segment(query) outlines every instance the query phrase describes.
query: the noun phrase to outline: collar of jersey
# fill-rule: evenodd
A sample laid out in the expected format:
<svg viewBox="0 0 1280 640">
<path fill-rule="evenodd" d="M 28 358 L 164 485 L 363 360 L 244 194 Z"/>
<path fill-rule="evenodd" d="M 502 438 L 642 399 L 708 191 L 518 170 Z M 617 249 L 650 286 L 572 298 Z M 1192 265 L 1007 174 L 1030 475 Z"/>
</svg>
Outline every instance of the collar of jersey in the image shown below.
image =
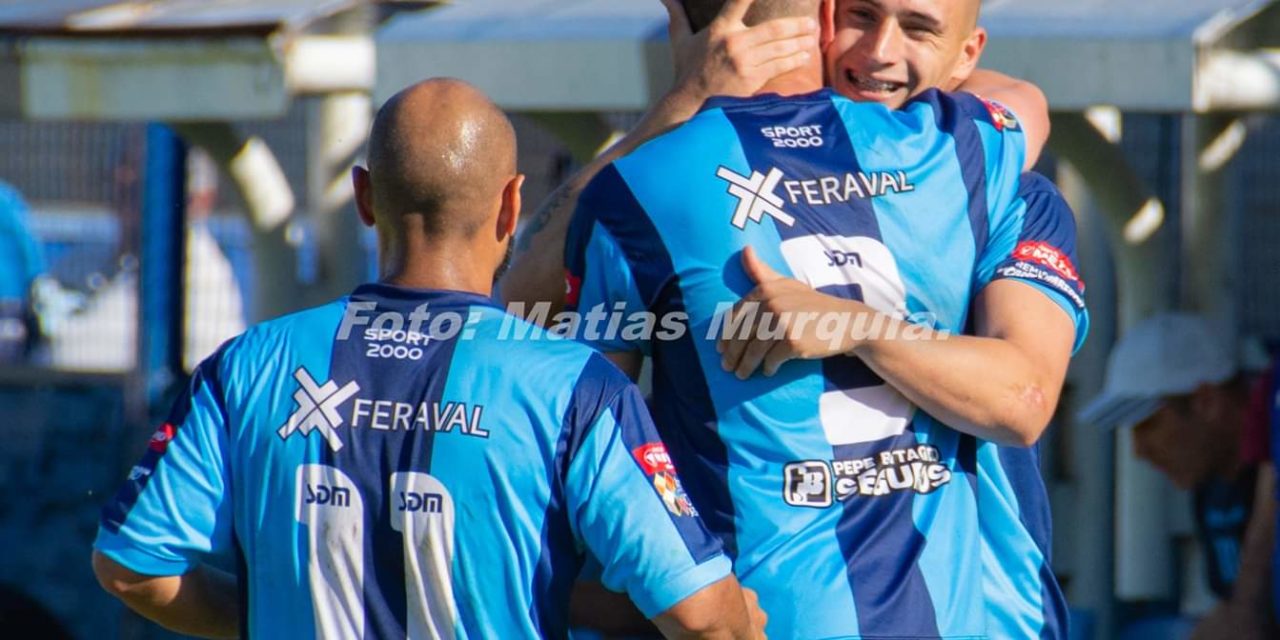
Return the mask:
<svg viewBox="0 0 1280 640">
<path fill-rule="evenodd" d="M 393 303 L 410 303 L 415 305 L 426 303 L 439 307 L 444 306 L 464 306 L 479 305 L 501 308 L 491 297 L 471 292 L 452 290 L 411 288 L 378 282 L 362 284 L 351 293 L 351 299 L 378 300 Z"/>
<path fill-rule="evenodd" d="M 830 88 L 823 88 L 813 92 L 786 96 L 775 93 L 765 93 L 747 97 L 714 96 L 705 101 L 699 112 L 720 108 L 750 105 L 764 105 L 782 101 L 791 102 L 816 101 L 829 100 L 833 93 Z"/>
</svg>

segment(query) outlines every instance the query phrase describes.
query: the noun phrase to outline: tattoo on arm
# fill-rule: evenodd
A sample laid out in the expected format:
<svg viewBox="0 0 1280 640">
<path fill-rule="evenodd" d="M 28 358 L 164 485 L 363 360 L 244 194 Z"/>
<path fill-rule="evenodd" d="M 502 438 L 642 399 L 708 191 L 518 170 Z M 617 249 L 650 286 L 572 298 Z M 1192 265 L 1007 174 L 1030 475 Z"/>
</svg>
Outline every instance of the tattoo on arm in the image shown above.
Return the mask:
<svg viewBox="0 0 1280 640">
<path fill-rule="evenodd" d="M 547 227 L 555 212 L 566 206 L 574 194 L 573 181 L 569 180 L 557 187 L 542 205 L 535 212 L 518 236 L 516 250 L 522 252 L 528 251 L 532 247 L 534 237 Z"/>
</svg>

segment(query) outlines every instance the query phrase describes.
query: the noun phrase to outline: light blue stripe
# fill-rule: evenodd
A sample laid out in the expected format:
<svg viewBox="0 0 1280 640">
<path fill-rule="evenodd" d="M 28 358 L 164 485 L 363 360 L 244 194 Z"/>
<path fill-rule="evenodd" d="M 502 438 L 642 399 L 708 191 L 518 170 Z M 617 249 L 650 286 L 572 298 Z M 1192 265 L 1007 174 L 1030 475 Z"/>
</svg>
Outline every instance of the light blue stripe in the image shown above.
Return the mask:
<svg viewBox="0 0 1280 640">
<path fill-rule="evenodd" d="M 1043 587 L 1040 577 L 1040 570 L 1045 561 L 1043 554 L 1021 522 L 1016 495 L 999 457 L 998 447 L 991 443 L 980 443 L 977 458 L 979 499 L 983 507 L 981 522 L 982 528 L 983 589 L 987 600 L 986 610 L 988 630 L 992 638 L 1038 638 L 1044 625 Z"/>
<path fill-rule="evenodd" d="M 956 577 L 981 575 L 978 512 L 978 502 L 956 460 L 961 434 L 944 426 L 923 412 L 917 412 L 914 420 L 917 430 L 933 435 L 930 444 L 938 448 L 942 456 L 951 466 L 952 480 L 934 493 L 913 500 L 913 518 L 917 530 L 926 534 L 926 542 L 918 562 L 934 603 L 951 603 L 953 608 L 935 607 L 938 631 L 944 636 L 967 636 L 982 631 L 983 593 L 971 583 Z"/>
<path fill-rule="evenodd" d="M 752 172 L 734 128 L 721 110 L 703 112 L 688 125 L 644 147 L 616 164 L 644 210 L 649 212 L 680 278 L 695 343 L 729 457 L 728 481 L 734 502 L 739 556 L 734 567 L 745 585 L 757 591 L 763 607 L 770 612 L 768 632 L 773 637 L 821 637 L 824 629 L 857 633 L 856 615 L 835 530 L 839 508 L 811 509 L 786 506 L 782 500 L 781 451 L 796 459 L 831 460 L 831 449 L 818 420 L 818 402 L 824 386 L 820 361 L 789 362 L 773 379 L 757 375 L 745 382 L 722 370 L 714 341 L 706 340 L 718 302 L 736 302 L 754 287 L 741 268 L 739 251 L 749 243 L 762 259 L 786 276 L 792 274 L 781 254 L 781 239 L 773 222 L 750 223 L 741 231 L 730 223 L 738 199 L 727 194 L 727 183 L 714 174 L 721 164 L 743 176 Z M 803 605 L 797 606 L 797 593 L 806 593 Z M 795 567 L 813 568 L 798 576 Z M 831 579 L 813 579 L 830 571 Z"/>
<path fill-rule="evenodd" d="M 250 628 L 252 635 L 264 637 L 310 637 L 315 635 L 313 604 L 310 597 L 308 570 L 309 551 L 305 527 L 296 521 L 296 470 L 300 464 L 319 461 L 324 441 L 318 432 L 306 438 L 297 433 L 282 441 L 276 431 L 285 424 L 297 406 L 291 395 L 298 386 L 292 375 L 301 365 L 321 384 L 330 378 L 331 346 L 346 304 L 343 300 L 254 327 L 228 353 L 220 371 L 232 424 L 244 425 L 241 431 L 231 433 L 237 532 L 247 562 L 254 574 L 251 591 Z"/>
<path fill-rule="evenodd" d="M 531 584 L 541 552 L 541 537 L 551 490 L 546 479 L 576 375 L 592 352 L 579 344 L 538 340 L 496 340 L 502 325 L 500 311 L 484 309 L 485 318 L 475 325 L 474 339 L 458 340 L 441 401 L 460 401 L 485 407 L 481 424 L 491 435 L 486 439 L 439 431 L 434 437 L 430 473 L 447 486 L 455 502 L 455 541 L 453 581 L 459 615 L 457 633 L 465 638 L 464 627 L 490 638 L 538 637 L 536 622 L 520 614 L 530 609 L 532 593 L 508 593 L 507 585 Z M 511 372 L 527 370 L 494 365 L 501 362 L 529 364 L 546 373 L 517 377 Z M 475 513 L 483 505 L 489 505 L 490 512 Z M 496 518 L 502 522 L 501 528 L 488 524 Z"/>
<path fill-rule="evenodd" d="M 968 214 L 968 194 L 956 156 L 954 139 L 940 133 L 913 137 L 915 144 L 885 144 L 883 130 L 853 125 L 845 124 L 864 172 L 886 171 L 894 172 L 904 167 L 924 167 L 907 176 L 916 187 L 914 191 L 886 195 L 872 200 L 884 243 L 894 257 L 907 292 L 908 313 L 929 312 L 936 315 L 934 327 L 956 332 L 963 330 L 969 307 L 971 268 L 976 258 Z M 931 125 L 933 116 L 928 104 L 916 103 L 911 108 L 910 114 Z"/>
</svg>

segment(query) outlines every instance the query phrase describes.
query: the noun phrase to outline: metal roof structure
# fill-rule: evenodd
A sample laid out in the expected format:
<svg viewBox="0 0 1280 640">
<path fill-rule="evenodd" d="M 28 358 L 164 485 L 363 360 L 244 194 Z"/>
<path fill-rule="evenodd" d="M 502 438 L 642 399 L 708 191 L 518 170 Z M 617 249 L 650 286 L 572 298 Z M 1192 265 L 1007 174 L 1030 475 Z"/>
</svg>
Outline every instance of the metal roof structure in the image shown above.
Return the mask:
<svg viewBox="0 0 1280 640">
<path fill-rule="evenodd" d="M 1273 108 L 1280 103 L 1280 65 L 1270 48 L 1280 47 L 1280 10 L 1272 0 L 1076 0 L 1068 4 L 1055 0 L 988 0 L 983 7 L 983 22 L 990 34 L 983 64 L 1035 82 L 1045 91 L 1054 109 L 1078 110 L 1102 103 L 1133 111 L 1204 112 L 1226 109 Z"/>
<path fill-rule="evenodd" d="M 0 0 L 0 114 L 42 119 L 132 120 L 151 119 L 172 121 L 278 117 L 284 114 L 293 94 L 368 89 L 372 86 L 375 59 L 370 31 L 393 11 L 431 6 L 437 0 L 155 0 L 145 1 L 95 0 Z"/>
<path fill-rule="evenodd" d="M 1280 57 L 1262 48 L 1280 46 L 1280 12 L 1271 0 L 1050 0 L 986 0 L 982 21 L 991 34 L 983 64 L 1041 85 L 1055 109 L 1076 110 L 1100 104 L 1145 111 L 1202 111 L 1280 106 Z M 664 89 L 672 76 L 666 47 L 665 12 L 656 0 L 476 0 L 395 18 L 377 33 L 378 79 L 375 95 L 380 99 L 425 76 L 459 76 L 477 85 L 505 107 L 514 110 L 593 110 L 642 109 Z"/>
</svg>

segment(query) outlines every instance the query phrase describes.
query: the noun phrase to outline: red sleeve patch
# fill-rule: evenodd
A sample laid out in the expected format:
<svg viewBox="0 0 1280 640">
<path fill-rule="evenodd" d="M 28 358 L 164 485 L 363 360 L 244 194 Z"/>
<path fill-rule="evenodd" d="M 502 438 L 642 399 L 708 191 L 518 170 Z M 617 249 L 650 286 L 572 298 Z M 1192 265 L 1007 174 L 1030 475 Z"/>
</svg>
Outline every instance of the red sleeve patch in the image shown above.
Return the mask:
<svg viewBox="0 0 1280 640">
<path fill-rule="evenodd" d="M 1003 131 L 1004 130 L 1017 131 L 1020 126 L 1017 119 L 1009 109 L 998 102 L 985 99 L 979 98 L 986 107 L 997 130 Z"/>
<path fill-rule="evenodd" d="M 1049 268 L 1070 282 L 1079 282 L 1079 275 L 1073 263 L 1067 255 L 1055 247 L 1045 242 L 1035 241 L 1023 241 L 1018 244 L 1012 254 L 1015 259 L 1039 264 Z"/>
<path fill-rule="evenodd" d="M 582 279 L 566 269 L 565 276 L 565 303 L 568 305 L 577 305 L 580 299 L 581 291 Z"/>
<path fill-rule="evenodd" d="M 175 429 L 170 423 L 164 423 L 154 432 L 150 439 L 148 446 L 150 450 L 163 455 L 166 451 L 175 434 Z"/>
<path fill-rule="evenodd" d="M 653 475 L 659 472 L 667 472 L 674 471 L 674 467 L 663 442 L 645 444 L 633 450 L 633 455 L 640 464 L 646 475 Z"/>
</svg>

